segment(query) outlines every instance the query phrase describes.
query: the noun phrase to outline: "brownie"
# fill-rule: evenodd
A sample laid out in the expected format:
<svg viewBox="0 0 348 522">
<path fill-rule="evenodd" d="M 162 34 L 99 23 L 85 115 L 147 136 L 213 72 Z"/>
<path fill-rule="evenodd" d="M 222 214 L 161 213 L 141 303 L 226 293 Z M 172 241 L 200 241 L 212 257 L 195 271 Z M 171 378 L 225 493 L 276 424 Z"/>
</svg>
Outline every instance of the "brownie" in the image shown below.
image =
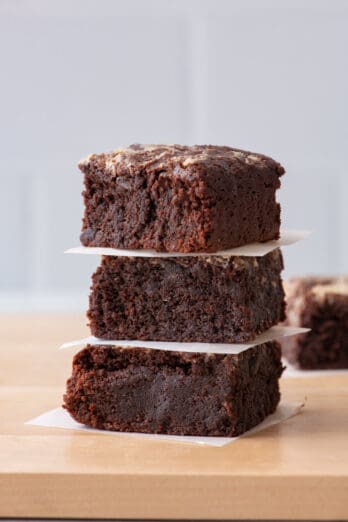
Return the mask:
<svg viewBox="0 0 348 522">
<path fill-rule="evenodd" d="M 92 278 L 92 283 L 88 316 L 92 334 L 99 338 L 113 340 L 132 339 L 160 341 L 233 343 L 252 340 L 260 333 L 284 319 L 284 294 L 281 277 L 283 263 L 281 251 L 277 249 L 262 257 L 247 257 L 195 256 L 164 258 L 138 258 L 105 256 Z"/>
<path fill-rule="evenodd" d="M 88 346 L 74 356 L 72 376 L 67 383 L 67 389 L 64 399 L 64 406 L 76 421 L 94 428 L 126 432 L 160 433 L 178 435 L 215 436 L 237 436 L 255 426 L 275 410 L 280 398 L 278 382 L 282 369 L 279 343 L 270 342 L 234 355 L 174 352 L 141 348 L 128 348 L 112 346 Z"/>
<path fill-rule="evenodd" d="M 348 368 L 348 278 L 322 277 L 294 278 L 286 284 L 288 311 L 286 325 L 307 327 L 312 330 L 308 333 L 282 339 L 281 343 L 284 356 L 292 365 L 304 369 L 337 369 Z"/>
<path fill-rule="evenodd" d="M 170 252 L 214 252 L 254 242 L 273 240 L 279 238 L 280 207 L 275 198 L 275 192 L 280 186 L 280 176 L 285 172 L 281 165 L 267 156 L 222 146 L 141 145 L 137 144 L 108 153 L 92 154 L 80 162 L 79 167 L 84 174 L 85 189 L 83 193 L 85 206 L 81 239 L 84 246 L 138 249 L 152 249 Z"/>
</svg>

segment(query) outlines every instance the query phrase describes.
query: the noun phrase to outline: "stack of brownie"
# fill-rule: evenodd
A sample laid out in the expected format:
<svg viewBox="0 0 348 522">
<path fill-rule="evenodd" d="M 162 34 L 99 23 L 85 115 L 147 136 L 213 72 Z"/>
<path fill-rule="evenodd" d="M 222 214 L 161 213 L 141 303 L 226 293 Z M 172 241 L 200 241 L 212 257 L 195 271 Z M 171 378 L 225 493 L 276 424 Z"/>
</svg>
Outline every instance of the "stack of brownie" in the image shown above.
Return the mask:
<svg viewBox="0 0 348 522">
<path fill-rule="evenodd" d="M 280 164 L 262 155 L 219 146 L 134 145 L 106 154 L 93 154 L 78 164 L 85 177 L 85 211 L 81 241 L 86 247 L 106 247 L 125 249 L 121 256 L 105 255 L 92 279 L 88 316 L 92 335 L 115 343 L 88 345 L 74 357 L 72 375 L 67 384 L 64 406 L 78 422 L 97 428 L 117 431 L 210 436 L 236 436 L 255 426 L 276 409 L 280 398 L 279 381 L 282 371 L 280 345 L 274 341 L 259 345 L 234 355 L 187 351 L 184 343 L 237 343 L 254 340 L 256 336 L 284 319 L 284 295 L 281 278 L 283 263 L 281 252 L 276 249 L 262 257 L 242 257 L 231 255 L 228 249 L 255 242 L 263 242 L 279 238 L 280 210 L 275 197 L 284 170 Z M 180 351 L 122 347 L 122 340 L 174 341 L 183 343 Z M 136 249 L 143 255 L 129 257 L 126 249 Z"/>
</svg>

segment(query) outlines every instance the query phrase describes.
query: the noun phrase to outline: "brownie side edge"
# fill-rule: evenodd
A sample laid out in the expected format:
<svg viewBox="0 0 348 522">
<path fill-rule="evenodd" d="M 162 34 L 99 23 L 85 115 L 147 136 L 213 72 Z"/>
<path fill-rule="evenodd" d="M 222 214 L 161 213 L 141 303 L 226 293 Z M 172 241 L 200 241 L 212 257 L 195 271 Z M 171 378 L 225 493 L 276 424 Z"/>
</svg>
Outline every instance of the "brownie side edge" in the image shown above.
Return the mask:
<svg viewBox="0 0 348 522">
<path fill-rule="evenodd" d="M 88 318 L 92 334 L 97 337 L 110 340 L 123 339 L 134 339 L 160 341 L 195 342 L 242 342 L 252 340 L 259 334 L 284 319 L 284 294 L 281 277 L 283 265 L 281 252 L 276 250 L 260 258 L 235 257 L 226 259 L 214 256 L 207 258 L 192 257 L 159 259 L 155 258 L 134 258 L 105 256 L 92 278 Z"/>
<path fill-rule="evenodd" d="M 72 377 L 67 381 L 67 389 L 64 399 L 64 406 L 78 422 L 97 428 L 115 431 L 207 436 L 236 436 L 254 426 L 275 410 L 280 398 L 278 382 L 282 369 L 280 358 L 280 346 L 276 343 L 267 343 L 237 355 L 192 354 L 177 352 L 168 352 L 138 348 L 128 349 L 105 346 L 88 346 L 74 357 Z"/>
</svg>

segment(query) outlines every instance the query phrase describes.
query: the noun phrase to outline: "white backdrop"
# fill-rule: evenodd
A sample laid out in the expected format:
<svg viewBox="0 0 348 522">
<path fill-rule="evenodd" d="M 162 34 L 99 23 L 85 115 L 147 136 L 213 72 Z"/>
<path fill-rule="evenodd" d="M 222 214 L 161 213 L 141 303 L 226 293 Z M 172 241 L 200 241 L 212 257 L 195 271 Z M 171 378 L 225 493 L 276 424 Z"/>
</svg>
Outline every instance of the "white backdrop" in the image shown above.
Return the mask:
<svg viewBox="0 0 348 522">
<path fill-rule="evenodd" d="M 75 166 L 79 159 L 91 152 L 101 152 L 133 142 L 205 143 L 224 144 L 265 153 L 282 162 L 287 171 L 279 197 L 283 207 L 283 225 L 289 228 L 303 227 L 314 229 L 313 238 L 285 250 L 286 275 L 348 271 L 347 225 L 348 221 L 347 123 L 348 119 L 348 1 L 324 1 L 124 0 L 50 0 L 0 0 L 0 54 L 1 58 L 0 105 L 1 144 L 0 167 L 1 204 L 0 209 L 2 245 L 0 280 L 0 309 L 77 308 L 85 306 L 90 274 L 98 260 L 83 256 L 63 256 L 63 249 L 78 243 L 82 210 L 82 178 Z"/>
</svg>

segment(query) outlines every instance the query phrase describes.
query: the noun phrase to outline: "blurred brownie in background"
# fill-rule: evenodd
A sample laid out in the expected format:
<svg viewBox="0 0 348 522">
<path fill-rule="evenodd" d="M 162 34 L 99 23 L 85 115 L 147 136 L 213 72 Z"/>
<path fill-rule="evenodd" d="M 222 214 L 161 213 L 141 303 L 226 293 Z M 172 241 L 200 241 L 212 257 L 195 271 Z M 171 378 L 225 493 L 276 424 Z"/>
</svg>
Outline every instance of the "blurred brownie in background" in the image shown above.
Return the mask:
<svg viewBox="0 0 348 522">
<path fill-rule="evenodd" d="M 280 186 L 280 176 L 285 172 L 281 165 L 267 156 L 222 146 L 144 145 L 137 144 L 108 153 L 90 155 L 79 163 L 79 168 L 84 174 L 85 189 L 83 194 L 85 206 L 81 241 L 84 246 L 138 249 L 152 249 L 170 252 L 214 252 L 255 242 L 263 242 L 279 238 L 280 216 L 280 207 L 274 195 Z"/>
<path fill-rule="evenodd" d="M 295 278 L 285 283 L 287 303 L 287 325 L 307 327 L 311 329 L 309 333 L 281 339 L 283 355 L 294 366 L 304 369 L 337 369 L 348 368 L 348 277 L 305 277 L 303 278 Z"/>
</svg>

